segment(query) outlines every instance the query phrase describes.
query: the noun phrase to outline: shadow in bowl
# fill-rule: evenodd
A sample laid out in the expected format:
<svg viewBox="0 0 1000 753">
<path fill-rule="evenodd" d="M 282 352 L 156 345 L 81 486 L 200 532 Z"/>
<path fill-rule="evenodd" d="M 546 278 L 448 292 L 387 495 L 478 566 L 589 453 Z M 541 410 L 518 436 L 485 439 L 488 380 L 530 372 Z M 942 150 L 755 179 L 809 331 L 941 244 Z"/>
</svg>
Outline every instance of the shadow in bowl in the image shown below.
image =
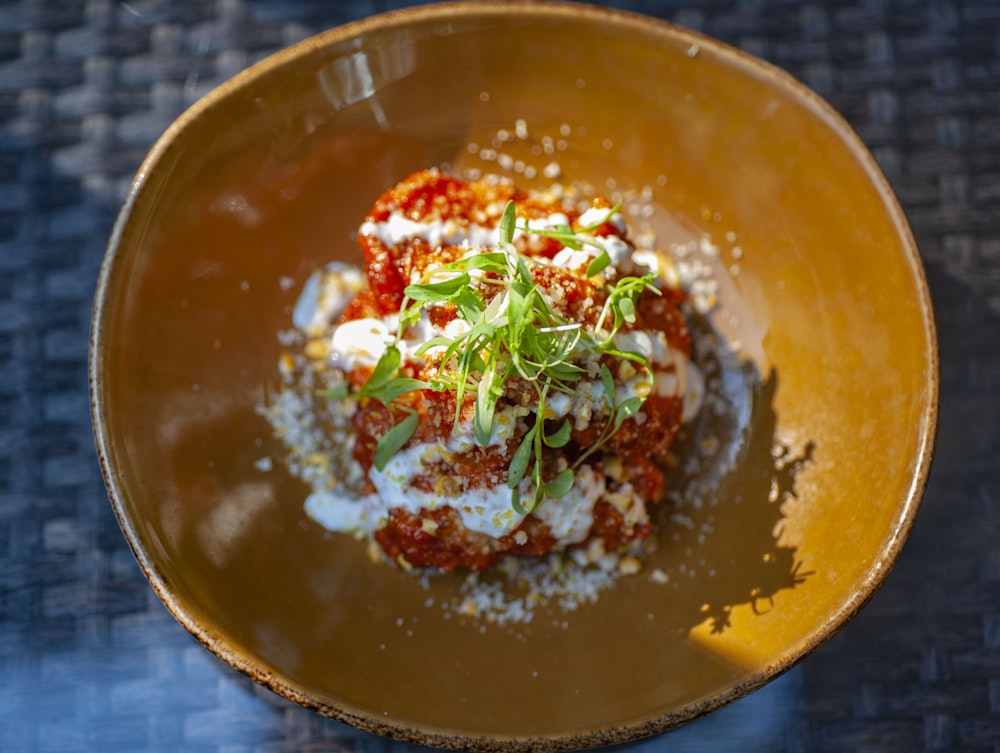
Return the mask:
<svg viewBox="0 0 1000 753">
<path fill-rule="evenodd" d="M 776 435 L 777 419 L 772 402 L 778 387 L 778 375 L 774 369 L 762 383 L 750 365 L 742 368 L 752 406 L 745 426 L 732 426 L 733 413 L 720 415 L 706 412 L 682 446 L 683 455 L 671 480 L 680 501 L 665 510 L 660 525 L 662 544 L 683 553 L 683 558 L 661 572 L 673 592 L 670 600 L 683 620 L 679 627 L 687 630 L 709 619 L 712 633 L 720 633 L 730 627 L 733 607 L 748 603 L 756 614 L 773 607 L 775 593 L 801 585 L 811 573 L 802 570 L 796 547 L 782 542 L 784 514 L 782 508 L 788 497 L 796 497 L 795 480 L 803 466 L 811 461 L 816 447 L 811 441 L 798 451 L 780 442 Z M 722 450 L 711 453 L 721 432 L 729 433 L 732 444 L 739 444 L 739 463 L 724 474 Z M 705 493 L 706 476 L 701 472 L 707 453 L 717 469 L 710 476 L 718 486 L 711 495 Z"/>
</svg>

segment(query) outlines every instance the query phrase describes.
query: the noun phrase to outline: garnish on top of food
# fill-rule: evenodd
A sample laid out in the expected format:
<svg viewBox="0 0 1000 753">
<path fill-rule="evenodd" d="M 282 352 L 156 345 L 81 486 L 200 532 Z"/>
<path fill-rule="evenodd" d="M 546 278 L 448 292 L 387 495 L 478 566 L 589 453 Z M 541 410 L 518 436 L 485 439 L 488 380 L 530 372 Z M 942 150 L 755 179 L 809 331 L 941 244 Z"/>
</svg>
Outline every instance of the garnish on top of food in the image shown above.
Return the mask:
<svg viewBox="0 0 1000 753">
<path fill-rule="evenodd" d="M 652 534 L 649 510 L 665 491 L 661 462 L 681 425 L 697 411 L 701 381 L 690 361 L 691 339 L 679 306 L 685 297 L 639 260 L 618 207 L 599 197 L 583 208 L 550 193 L 526 192 L 496 175 L 467 183 L 432 169 L 414 174 L 379 197 L 359 229 L 358 240 L 364 255 L 364 272 L 335 263 L 311 277 L 298 302 L 281 367 L 283 384 L 267 414 L 289 450 L 289 468 L 313 487 L 305 511 L 322 526 L 372 540 L 386 557 L 401 566 L 478 572 L 508 557 L 533 557 L 568 550 L 590 562 L 619 556 Z"/>
</svg>

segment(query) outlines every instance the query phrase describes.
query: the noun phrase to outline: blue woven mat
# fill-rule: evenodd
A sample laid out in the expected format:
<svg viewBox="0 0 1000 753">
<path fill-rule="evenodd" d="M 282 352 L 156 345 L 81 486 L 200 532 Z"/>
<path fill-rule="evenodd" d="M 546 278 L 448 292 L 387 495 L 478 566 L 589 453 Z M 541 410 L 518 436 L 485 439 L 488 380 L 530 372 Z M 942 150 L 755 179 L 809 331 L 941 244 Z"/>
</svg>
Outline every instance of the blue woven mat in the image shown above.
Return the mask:
<svg viewBox="0 0 1000 753">
<path fill-rule="evenodd" d="M 184 751 L 188 752 L 395 751 L 413 747 L 361 733 L 280 700 L 222 664 L 172 620 L 144 580 L 111 513 L 96 461 L 88 408 L 86 361 L 92 296 L 100 262 L 115 214 L 142 156 L 171 120 L 203 93 L 267 54 L 330 26 L 407 3 L 250 0 L 18 1 L 0 3 L 0 751 Z M 926 263 L 938 320 L 942 365 L 942 407 L 937 453 L 924 505 L 902 558 L 885 585 L 857 619 L 792 672 L 744 700 L 678 731 L 627 748 L 645 751 L 1000 751 L 1000 4 L 991 0 L 635 0 L 611 5 L 656 15 L 711 34 L 784 67 L 829 99 L 871 147 L 904 204 Z"/>
</svg>

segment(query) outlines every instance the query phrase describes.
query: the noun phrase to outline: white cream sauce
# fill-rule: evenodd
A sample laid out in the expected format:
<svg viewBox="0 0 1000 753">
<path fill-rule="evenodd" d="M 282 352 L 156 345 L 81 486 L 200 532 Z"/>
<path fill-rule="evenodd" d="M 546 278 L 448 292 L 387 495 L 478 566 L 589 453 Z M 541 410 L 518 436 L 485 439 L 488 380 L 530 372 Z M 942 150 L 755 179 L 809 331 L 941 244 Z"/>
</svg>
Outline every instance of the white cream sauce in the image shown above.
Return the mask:
<svg viewBox="0 0 1000 753">
<path fill-rule="evenodd" d="M 504 482 L 494 487 L 466 489 L 457 496 L 417 489 L 411 483 L 436 463 L 455 454 L 469 452 L 476 442 L 470 425 L 460 425 L 447 442 L 424 443 L 398 451 L 382 471 L 372 468 L 368 475 L 377 493 L 361 498 L 332 491 L 315 491 L 306 499 L 306 513 L 329 530 L 369 533 L 383 526 L 391 509 L 399 508 L 414 513 L 447 505 L 458 512 L 467 528 L 496 538 L 514 531 L 524 519 L 511 506 L 511 492 Z M 700 374 L 684 354 L 670 346 L 663 332 L 636 330 L 615 335 L 615 344 L 620 350 L 638 353 L 655 366 L 654 391 L 662 396 L 684 396 L 684 421 L 696 415 L 704 389 Z M 590 465 L 576 470 L 573 488 L 561 499 L 544 498 L 532 514 L 546 523 L 561 546 L 585 540 L 592 524 L 594 505 L 607 494 L 604 473 Z M 498 230 L 450 221 L 415 222 L 395 212 L 383 223 L 364 222 L 359 231 L 392 246 L 417 237 L 432 246 L 448 245 L 469 247 L 469 254 L 497 247 Z M 292 317 L 296 327 L 310 335 L 326 327 L 364 283 L 358 270 L 333 264 L 308 280 Z M 345 370 L 360 366 L 372 367 L 396 336 L 399 316 L 353 320 L 334 327 L 330 341 L 330 365 Z M 600 379 L 581 379 L 572 393 L 554 392 L 547 397 L 546 412 L 552 419 L 572 415 L 578 427 L 587 424 L 594 413 L 603 414 L 610 408 Z M 432 325 L 425 312 L 416 326 L 410 328 L 398 342 L 403 360 L 420 361 L 414 351 L 426 340 L 443 335 L 454 338 L 470 325 L 457 319 L 442 330 Z M 583 270 L 601 251 L 587 244 L 580 250 L 563 248 L 552 263 L 574 270 Z M 517 419 L 511 408 L 497 413 L 490 444 L 504 445 L 513 434 Z M 612 235 L 600 239 L 615 268 L 633 259 L 632 245 Z M 617 382 L 615 399 L 618 404 L 648 388 L 638 376 Z M 544 228 L 568 224 L 566 215 L 555 214 L 529 222 L 531 228 Z M 605 220 L 608 209 L 589 209 L 580 218 L 579 225 L 584 227 Z M 523 480 L 518 490 L 522 498 L 530 499 L 534 492 L 528 479 Z M 624 233 L 624 222 L 618 214 L 610 221 Z"/>
<path fill-rule="evenodd" d="M 347 305 L 365 286 L 365 278 L 361 271 L 353 266 L 338 262 L 334 262 L 327 265 L 324 269 L 314 272 L 308 279 L 293 310 L 292 319 L 294 327 L 311 337 L 319 337 L 334 319 L 342 312 Z"/>
</svg>

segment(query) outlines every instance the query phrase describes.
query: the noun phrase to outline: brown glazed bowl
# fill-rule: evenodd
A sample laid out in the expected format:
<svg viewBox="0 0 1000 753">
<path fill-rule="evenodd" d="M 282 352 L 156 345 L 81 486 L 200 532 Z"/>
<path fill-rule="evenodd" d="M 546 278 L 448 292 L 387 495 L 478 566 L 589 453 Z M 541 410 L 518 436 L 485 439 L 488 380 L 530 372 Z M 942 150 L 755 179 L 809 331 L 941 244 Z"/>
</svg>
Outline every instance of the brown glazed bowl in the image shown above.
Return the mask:
<svg viewBox="0 0 1000 753">
<path fill-rule="evenodd" d="M 917 250 L 899 206 L 869 152 L 832 108 L 786 74 L 720 43 L 647 18 L 577 5 L 478 3 L 429 6 L 375 17 L 321 34 L 255 65 L 198 102 L 165 132 L 140 169 L 110 241 L 97 292 L 90 373 L 97 445 L 114 510 L 144 572 L 173 615 L 215 654 L 284 697 L 373 732 L 443 747 L 485 750 L 567 749 L 629 740 L 677 726 L 755 689 L 801 659 L 854 615 L 886 577 L 911 527 L 928 472 L 937 410 L 937 360 L 932 312 Z M 532 187 L 551 184 L 555 163 L 563 183 L 586 181 L 603 192 L 642 197 L 645 209 L 628 219 L 656 232 L 661 245 L 710 237 L 720 303 L 711 320 L 747 359 L 731 370 L 734 414 L 719 416 L 724 453 L 711 427 L 695 428 L 677 470 L 712 456 L 692 478 L 674 480 L 684 499 L 660 520 L 659 545 L 644 570 L 571 613 L 550 605 L 525 625 L 480 624 L 438 607 L 456 594 L 460 578 L 420 578 L 370 561 L 359 541 L 321 531 L 302 511 L 305 487 L 284 471 L 280 444 L 258 411 L 275 381 L 281 331 L 307 275 L 332 259 L 360 261 L 354 232 L 376 196 L 412 171 L 431 166 L 505 173 Z"/>
</svg>

